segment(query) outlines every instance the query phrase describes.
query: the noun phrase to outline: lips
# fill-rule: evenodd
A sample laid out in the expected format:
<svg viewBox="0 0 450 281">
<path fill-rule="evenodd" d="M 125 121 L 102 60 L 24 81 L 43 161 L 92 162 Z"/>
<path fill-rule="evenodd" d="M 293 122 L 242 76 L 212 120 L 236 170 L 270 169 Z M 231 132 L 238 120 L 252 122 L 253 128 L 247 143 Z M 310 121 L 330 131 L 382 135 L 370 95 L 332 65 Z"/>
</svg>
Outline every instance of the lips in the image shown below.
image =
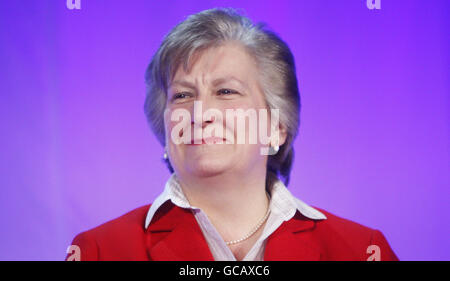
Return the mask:
<svg viewBox="0 0 450 281">
<path fill-rule="evenodd" d="M 187 145 L 198 145 L 209 144 L 224 143 L 222 144 L 226 143 L 226 139 L 225 138 L 215 137 L 206 137 L 208 138 L 196 139 L 192 139 L 190 144 Z"/>
</svg>

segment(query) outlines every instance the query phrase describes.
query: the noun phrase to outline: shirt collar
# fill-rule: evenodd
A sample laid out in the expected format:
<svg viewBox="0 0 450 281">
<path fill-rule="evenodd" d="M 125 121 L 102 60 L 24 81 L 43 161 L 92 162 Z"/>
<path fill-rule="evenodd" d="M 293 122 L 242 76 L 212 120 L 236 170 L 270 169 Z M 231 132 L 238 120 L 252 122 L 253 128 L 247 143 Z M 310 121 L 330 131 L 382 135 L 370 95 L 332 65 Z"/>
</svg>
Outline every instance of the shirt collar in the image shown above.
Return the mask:
<svg viewBox="0 0 450 281">
<path fill-rule="evenodd" d="M 271 198 L 269 207 L 272 213 L 278 214 L 286 221 L 292 218 L 297 210 L 305 217 L 315 220 L 321 220 L 326 219 L 325 215 L 316 209 L 308 205 L 304 202 L 292 195 L 283 182 L 277 179 L 270 189 Z M 167 181 L 164 190 L 154 201 L 148 210 L 145 222 L 145 228 L 147 229 L 155 213 L 166 201 L 171 200 L 171 202 L 181 208 L 200 209 L 190 204 L 182 191 L 182 189 L 178 179 L 174 172 Z"/>
</svg>

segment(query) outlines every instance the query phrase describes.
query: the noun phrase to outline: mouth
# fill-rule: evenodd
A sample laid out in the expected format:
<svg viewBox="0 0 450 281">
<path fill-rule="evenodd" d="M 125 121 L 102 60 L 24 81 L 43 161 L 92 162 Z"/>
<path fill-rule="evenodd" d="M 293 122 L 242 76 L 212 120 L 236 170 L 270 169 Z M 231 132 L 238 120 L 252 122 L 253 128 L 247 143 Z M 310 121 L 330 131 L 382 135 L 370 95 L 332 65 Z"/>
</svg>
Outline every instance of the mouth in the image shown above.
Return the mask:
<svg viewBox="0 0 450 281">
<path fill-rule="evenodd" d="M 208 144 L 224 144 L 226 143 L 226 139 L 225 138 L 215 137 L 206 137 L 208 138 L 196 139 L 191 139 L 191 143 L 187 145 L 192 145 L 194 146 Z"/>
</svg>

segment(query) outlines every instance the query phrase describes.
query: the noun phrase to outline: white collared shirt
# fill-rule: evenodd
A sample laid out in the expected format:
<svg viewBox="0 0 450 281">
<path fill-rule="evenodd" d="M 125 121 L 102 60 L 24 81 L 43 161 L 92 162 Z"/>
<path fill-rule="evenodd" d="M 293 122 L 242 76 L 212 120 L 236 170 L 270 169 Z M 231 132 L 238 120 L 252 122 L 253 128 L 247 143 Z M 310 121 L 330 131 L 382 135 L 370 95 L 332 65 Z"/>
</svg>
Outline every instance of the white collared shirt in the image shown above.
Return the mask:
<svg viewBox="0 0 450 281">
<path fill-rule="evenodd" d="M 265 246 L 267 239 L 283 222 L 291 219 L 295 214 L 297 210 L 304 216 L 314 220 L 321 220 L 326 219 L 325 215 L 302 201 L 294 197 L 286 187 L 281 180 L 277 180 L 270 188 L 270 204 L 269 202 L 270 213 L 261 235 L 243 259 L 245 261 L 262 261 L 264 257 Z M 182 190 L 181 186 L 175 174 L 172 174 L 166 183 L 164 191 L 157 197 L 149 209 L 147 215 L 145 223 L 145 229 L 149 226 L 154 215 L 160 206 L 168 200 L 179 207 L 184 208 L 191 209 L 199 225 L 208 244 L 210 250 L 215 260 L 220 261 L 235 261 L 237 260 L 207 216 L 201 209 L 190 205 Z"/>
</svg>

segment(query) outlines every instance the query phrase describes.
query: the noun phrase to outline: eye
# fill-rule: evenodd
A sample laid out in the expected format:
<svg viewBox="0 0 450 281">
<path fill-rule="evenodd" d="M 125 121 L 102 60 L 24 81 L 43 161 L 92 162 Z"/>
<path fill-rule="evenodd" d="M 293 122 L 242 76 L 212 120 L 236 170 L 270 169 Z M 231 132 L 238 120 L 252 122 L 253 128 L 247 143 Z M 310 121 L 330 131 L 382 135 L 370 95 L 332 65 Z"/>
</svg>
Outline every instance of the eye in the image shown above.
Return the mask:
<svg viewBox="0 0 450 281">
<path fill-rule="evenodd" d="M 177 93 L 173 95 L 172 100 L 180 100 L 185 99 L 191 97 L 191 94 L 187 92 L 179 92 L 181 93 Z"/>
<path fill-rule="evenodd" d="M 224 95 L 224 96 L 233 94 L 237 94 L 237 91 L 236 91 L 229 89 L 220 89 L 218 92 L 219 95 Z"/>
</svg>

